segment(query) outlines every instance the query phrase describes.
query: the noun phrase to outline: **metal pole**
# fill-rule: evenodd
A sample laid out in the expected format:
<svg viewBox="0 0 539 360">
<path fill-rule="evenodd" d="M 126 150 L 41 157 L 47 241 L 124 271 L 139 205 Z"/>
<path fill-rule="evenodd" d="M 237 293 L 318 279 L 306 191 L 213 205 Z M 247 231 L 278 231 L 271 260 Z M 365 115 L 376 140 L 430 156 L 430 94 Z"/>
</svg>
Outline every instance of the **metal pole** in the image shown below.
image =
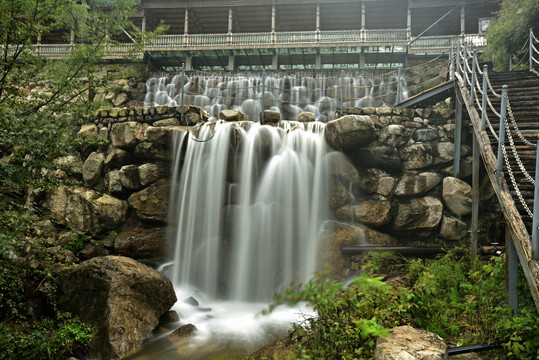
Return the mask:
<svg viewBox="0 0 539 360">
<path fill-rule="evenodd" d="M 499 139 L 498 143 L 497 162 L 497 170 L 503 170 L 503 163 L 502 144 L 504 144 L 505 138 L 505 122 L 504 120 L 506 116 L 506 101 L 505 97 L 507 96 L 507 92 L 508 88 L 507 85 L 503 85 L 502 90 L 501 106 L 500 113 L 500 122 Z"/>
<path fill-rule="evenodd" d="M 471 234 L 471 262 L 473 263 L 477 255 L 478 247 L 478 225 L 479 203 L 479 176 L 480 160 L 480 156 L 477 139 L 474 132 L 473 139 L 473 147 L 472 180 L 472 211 Z"/>
<path fill-rule="evenodd" d="M 533 67 L 533 35 L 532 28 L 530 28 L 529 33 L 529 71 L 532 71 Z"/>
<path fill-rule="evenodd" d="M 181 114 L 180 120 L 180 124 L 184 117 L 184 93 L 185 73 L 185 65 L 186 64 L 182 63 L 182 67 L 181 86 L 181 102 L 180 107 L 181 105 L 181 110 L 180 114 Z M 186 125 L 188 125 L 187 122 L 186 120 Z"/>
<path fill-rule="evenodd" d="M 398 67 L 397 76 L 397 88 L 396 103 L 398 104 L 401 100 L 401 90 L 402 92 L 401 85 L 401 81 L 402 71 L 401 67 Z"/>
<path fill-rule="evenodd" d="M 511 233 L 509 232 L 511 231 L 508 225 L 506 225 L 506 247 L 507 251 L 506 260 L 506 292 L 507 302 L 509 306 L 512 310 L 512 314 L 515 315 L 518 313 L 518 295 L 517 291 L 518 275 L 518 258 Z"/>
<path fill-rule="evenodd" d="M 450 53 L 450 79 L 453 80 L 455 79 L 455 56 L 453 48 L 451 48 Z"/>
<path fill-rule="evenodd" d="M 460 57 L 461 45 L 460 38 L 457 42 L 457 47 L 456 64 L 456 72 L 459 73 L 460 61 Z"/>
<path fill-rule="evenodd" d="M 462 123 L 462 104 L 459 100 L 458 96 L 456 96 L 456 119 L 454 139 L 454 151 L 453 172 L 453 176 L 458 178 L 460 171 L 460 149 L 461 145 Z"/>
<path fill-rule="evenodd" d="M 483 92 L 482 96 L 481 125 L 481 129 L 483 132 L 486 128 L 486 111 L 487 91 L 488 91 L 487 84 L 488 69 L 488 65 L 484 65 L 483 70 L 483 79 L 482 88 Z"/>
<path fill-rule="evenodd" d="M 532 228 L 532 257 L 535 261 L 539 259 L 539 228 L 538 230 L 539 222 L 539 157 L 536 152 L 536 170 L 535 174 L 534 197 L 533 217 Z M 539 149 L 539 136 L 537 142 L 538 145 L 537 149 Z"/>
<path fill-rule="evenodd" d="M 470 88 L 470 102 L 472 106 L 474 106 L 475 94 L 475 89 L 476 69 L 476 62 L 477 50 L 474 50 L 473 54 L 472 67 L 471 85 Z"/>
<path fill-rule="evenodd" d="M 464 42 L 463 57 L 463 72 L 462 76 L 464 81 L 465 86 L 467 86 L 468 85 L 467 78 L 465 75 L 467 72 L 467 44 L 468 43 Z"/>
<path fill-rule="evenodd" d="M 262 73 L 262 99 L 261 104 L 262 112 L 262 116 L 261 120 L 263 125 L 265 118 L 265 70 L 263 70 Z"/>
<path fill-rule="evenodd" d="M 340 95 L 340 99 L 341 109 L 343 106 L 343 99 L 344 93 L 343 95 L 344 85 L 344 70 L 341 70 L 341 84 Z"/>
</svg>

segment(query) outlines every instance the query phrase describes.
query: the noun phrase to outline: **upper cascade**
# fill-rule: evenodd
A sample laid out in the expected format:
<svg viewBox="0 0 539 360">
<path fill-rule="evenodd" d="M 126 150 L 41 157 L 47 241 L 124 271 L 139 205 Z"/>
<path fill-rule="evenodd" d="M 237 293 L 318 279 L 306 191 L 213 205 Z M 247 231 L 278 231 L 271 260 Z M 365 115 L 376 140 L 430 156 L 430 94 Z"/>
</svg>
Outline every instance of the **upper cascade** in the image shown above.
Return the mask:
<svg viewBox="0 0 539 360">
<path fill-rule="evenodd" d="M 312 112 L 318 121 L 325 122 L 332 120 L 335 109 L 342 107 L 371 107 L 392 106 L 396 104 L 398 98 L 403 99 L 408 97 L 406 82 L 404 78 L 398 78 L 396 70 L 383 74 L 362 72 L 348 73 L 334 76 L 323 73 L 308 74 L 304 73 L 289 74 L 281 73 L 261 73 L 228 75 L 191 72 L 182 79 L 182 75 L 152 77 L 146 83 L 145 106 L 165 105 L 176 106 L 183 104 L 200 106 L 210 114 L 210 121 L 219 119 L 219 113 L 224 109 L 238 110 L 247 115 L 249 121 L 260 121 L 262 109 L 279 111 L 283 120 L 293 120 L 302 112 Z"/>
</svg>

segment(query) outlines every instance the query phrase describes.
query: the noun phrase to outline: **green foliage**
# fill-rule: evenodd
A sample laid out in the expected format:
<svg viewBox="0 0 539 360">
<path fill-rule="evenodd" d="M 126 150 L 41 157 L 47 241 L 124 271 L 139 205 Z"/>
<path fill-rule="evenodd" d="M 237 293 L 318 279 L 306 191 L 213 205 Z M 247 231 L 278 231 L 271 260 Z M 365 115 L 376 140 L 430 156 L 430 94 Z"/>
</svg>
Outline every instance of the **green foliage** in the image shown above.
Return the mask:
<svg viewBox="0 0 539 360">
<path fill-rule="evenodd" d="M 508 70 L 511 57 L 515 68 L 528 68 L 528 46 L 525 45 L 529 35 L 529 29 L 532 28 L 535 34 L 539 34 L 539 2 L 536 0 L 503 0 L 500 9 L 491 23 L 487 31 L 487 49 L 483 57 L 487 61 L 493 60 L 495 71 L 501 71 Z"/>
<path fill-rule="evenodd" d="M 57 319 L 46 318 L 33 324 L 22 332 L 18 332 L 8 325 L 4 323 L 0 323 L 0 346 L 3 350 L 0 354 L 0 360 L 9 359 L 26 359 L 31 360 L 60 359 L 65 358 L 76 352 L 84 352 L 90 343 L 92 330 L 91 327 L 81 322 L 79 319 L 71 317 L 70 313 L 59 313 Z"/>
<path fill-rule="evenodd" d="M 23 279 L 20 275 L 17 268 L 10 261 L 0 260 L 0 318 L 4 320 L 16 320 L 20 319 L 24 293 L 23 284 Z"/>
<path fill-rule="evenodd" d="M 78 255 L 80 251 L 84 248 L 85 243 L 88 241 L 88 237 L 84 235 L 76 234 L 78 235 L 73 236 L 69 242 L 65 245 L 63 247 L 68 250 L 72 251 L 75 255 Z"/>
<path fill-rule="evenodd" d="M 277 303 L 295 304 L 304 300 L 317 311 L 318 317 L 305 319 L 304 323 L 294 325 L 292 336 L 299 341 L 294 345 L 293 358 L 308 359 L 371 359 L 376 337 L 388 335 L 387 328 L 406 324 L 433 332 L 454 343 L 465 344 L 503 344 L 503 353 L 497 354 L 503 358 L 508 357 L 522 359 L 539 358 L 539 317 L 524 279 L 519 284 L 521 313 L 511 317 L 511 310 L 505 305 L 504 282 L 504 257 L 491 257 L 477 260 L 472 266 L 466 249 L 456 249 L 439 258 L 427 260 L 418 259 L 409 261 L 405 269 L 399 269 L 404 274 L 408 284 L 393 288 L 367 272 L 380 271 L 388 266 L 386 254 L 374 254 L 361 275 L 345 287 L 340 283 L 321 277 L 304 285 L 288 288 L 276 297 Z"/>
<path fill-rule="evenodd" d="M 362 274 L 345 287 L 341 284 L 321 277 L 304 285 L 287 289 L 281 294 L 276 297 L 278 303 L 294 304 L 301 301 L 307 301 L 318 313 L 317 318 L 306 318 L 304 324 L 294 326 L 294 333 L 300 340 L 295 349 L 296 358 L 309 359 L 371 359 L 374 349 L 377 337 L 389 335 L 387 327 L 397 326 L 405 322 L 407 305 L 398 302 L 399 296 L 390 286 L 381 281 L 381 278 Z"/>
</svg>

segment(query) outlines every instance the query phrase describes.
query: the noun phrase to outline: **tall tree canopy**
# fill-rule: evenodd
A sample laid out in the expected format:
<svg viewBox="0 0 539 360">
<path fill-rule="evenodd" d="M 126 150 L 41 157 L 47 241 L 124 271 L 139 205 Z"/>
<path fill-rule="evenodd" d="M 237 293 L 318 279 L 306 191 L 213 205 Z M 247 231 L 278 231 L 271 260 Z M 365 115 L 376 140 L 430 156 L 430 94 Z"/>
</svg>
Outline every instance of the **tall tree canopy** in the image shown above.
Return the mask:
<svg viewBox="0 0 539 360">
<path fill-rule="evenodd" d="M 500 71 L 509 69 L 510 58 L 515 66 L 523 68 L 528 66 L 528 47 L 526 43 L 529 35 L 529 29 L 532 28 L 536 37 L 539 37 L 539 0 L 503 0 L 500 9 L 489 26 L 487 33 L 487 49 L 485 55 L 485 59 L 493 61 L 495 70 Z"/>
<path fill-rule="evenodd" d="M 91 110 L 91 98 L 97 88 L 106 85 L 107 81 L 95 66 L 104 56 L 108 46 L 115 44 L 112 40 L 115 36 L 127 33 L 135 44 L 141 44 L 142 34 L 131 24 L 130 17 L 139 5 L 137 0 L 4 0 L 0 4 L 0 93 L 0 196 L 7 191 L 16 192 L 33 185 L 42 178 L 39 170 L 67 149 L 73 137 L 70 131 L 75 123 L 81 119 L 80 115 Z M 65 44 L 72 44 L 69 54 L 59 59 L 49 60 L 39 56 L 38 39 L 51 36 Z"/>
</svg>

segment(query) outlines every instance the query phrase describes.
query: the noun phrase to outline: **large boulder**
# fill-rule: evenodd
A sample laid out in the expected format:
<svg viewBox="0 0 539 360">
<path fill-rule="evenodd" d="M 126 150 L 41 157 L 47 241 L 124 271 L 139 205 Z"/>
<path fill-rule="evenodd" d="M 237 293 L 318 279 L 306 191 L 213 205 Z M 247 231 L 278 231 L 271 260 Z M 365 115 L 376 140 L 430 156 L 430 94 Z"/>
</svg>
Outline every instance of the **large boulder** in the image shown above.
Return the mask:
<svg viewBox="0 0 539 360">
<path fill-rule="evenodd" d="M 68 311 L 93 327 L 93 332 L 90 350 L 92 359 L 116 359 L 123 358 L 137 351 L 143 343 L 152 336 L 161 316 L 176 302 L 176 297 L 171 281 L 155 270 L 132 259 L 118 256 L 105 256 L 93 258 L 78 265 L 63 268 L 58 271 L 58 308 L 63 311 Z"/>
<path fill-rule="evenodd" d="M 397 147 L 397 148 L 403 146 L 409 142 L 410 138 L 410 132 L 407 128 L 402 125 L 398 124 L 392 124 L 382 128 L 380 131 L 379 138 L 380 143 L 388 146 Z"/>
<path fill-rule="evenodd" d="M 241 112 L 237 110 L 223 110 L 219 113 L 219 117 L 221 120 L 228 121 L 247 121 L 248 117 L 244 114 Z"/>
<path fill-rule="evenodd" d="M 443 212 L 443 204 L 439 199 L 429 196 L 419 198 L 413 198 L 406 201 L 398 201 L 398 207 L 397 214 L 394 219 L 393 224 L 395 230 L 420 230 L 433 229 L 438 226 L 441 220 Z"/>
<path fill-rule="evenodd" d="M 441 223 L 440 232 L 440 236 L 448 240 L 459 240 L 467 236 L 468 225 L 464 222 L 456 218 L 448 216 L 443 216 Z"/>
<path fill-rule="evenodd" d="M 394 178 L 385 172 L 381 170 L 373 168 L 374 169 L 368 169 L 362 173 L 359 177 L 358 182 L 359 187 L 364 193 L 369 194 L 379 194 L 383 196 L 388 196 L 394 188 L 395 182 L 395 178 Z"/>
<path fill-rule="evenodd" d="M 462 180 L 454 177 L 446 177 L 443 181 L 443 199 L 446 205 L 453 214 L 457 216 L 464 216 L 470 214 L 472 210 L 472 191 L 471 186 Z"/>
<path fill-rule="evenodd" d="M 388 224 L 391 219 L 391 203 L 387 200 L 376 201 L 372 200 L 366 200 L 368 201 L 363 201 L 356 205 L 346 205 L 335 210 L 334 214 L 337 220 L 348 221 L 354 223 L 360 223 L 372 227 L 379 227 Z"/>
<path fill-rule="evenodd" d="M 384 146 L 374 146 L 376 147 L 360 148 L 353 152 L 350 156 L 356 166 L 364 168 L 376 168 L 384 170 L 392 174 L 396 174 L 402 172 L 403 166 L 397 152 L 396 147 Z"/>
<path fill-rule="evenodd" d="M 328 153 L 325 158 L 329 168 L 330 175 L 338 178 L 342 180 L 350 183 L 356 181 L 358 177 L 358 172 L 356 168 L 349 162 L 346 156 L 342 153 L 337 151 L 333 151 Z"/>
<path fill-rule="evenodd" d="M 373 122 L 369 116 L 351 115 L 347 115 L 335 120 L 330 121 L 326 124 L 325 131 L 325 138 L 329 145 L 336 150 L 351 151 L 369 144 L 375 139 L 375 130 Z"/>
<path fill-rule="evenodd" d="M 446 344 L 438 335 L 426 331 L 413 328 L 408 325 L 390 329 L 391 336 L 384 338 L 378 338 L 374 355 L 374 360 L 446 360 L 448 357 Z"/>
<path fill-rule="evenodd" d="M 433 164 L 435 157 L 437 153 L 436 147 L 429 143 L 416 143 L 404 147 L 400 150 L 399 154 L 401 159 L 403 163 L 404 169 L 419 169 L 424 168 Z"/>
<path fill-rule="evenodd" d="M 140 191 L 131 195 L 128 199 L 129 205 L 135 209 L 137 217 L 142 220 L 164 222 L 167 220 L 169 185 L 166 180 L 159 180 Z"/>
<path fill-rule="evenodd" d="M 416 174 L 408 173 L 404 175 L 398 183 L 395 190 L 394 194 L 398 196 L 410 196 L 423 194 L 432 189 L 442 181 L 442 177 L 436 173 L 432 172 L 421 172 L 423 173 Z"/>
<path fill-rule="evenodd" d="M 102 234 L 115 229 L 125 222 L 128 210 L 128 205 L 126 201 L 79 186 L 63 186 L 50 191 L 48 197 L 47 206 L 51 213 L 59 223 L 66 225 L 75 230 L 95 235 Z"/>
<path fill-rule="evenodd" d="M 110 136 L 111 143 L 114 147 L 123 148 L 131 148 L 143 140 L 145 131 L 149 126 L 148 124 L 140 123 L 130 121 L 132 122 L 117 123 L 112 125 Z"/>
<path fill-rule="evenodd" d="M 347 203 L 351 200 L 351 195 L 349 192 L 349 187 L 344 185 L 339 179 L 335 177 L 331 177 L 330 182 L 329 203 L 331 208 L 337 208 Z"/>
<path fill-rule="evenodd" d="M 150 260 L 159 259 L 163 259 L 168 248 L 168 240 L 166 234 L 166 229 L 162 228 L 150 228 L 136 227 L 136 228 L 119 233 L 114 242 L 114 252 L 119 255 L 130 257 L 136 259 L 145 259 Z"/>
<path fill-rule="evenodd" d="M 82 168 L 82 173 L 84 181 L 90 186 L 94 186 L 99 183 L 104 165 L 105 158 L 103 154 L 95 152 L 92 152 L 85 161 Z"/>
</svg>

